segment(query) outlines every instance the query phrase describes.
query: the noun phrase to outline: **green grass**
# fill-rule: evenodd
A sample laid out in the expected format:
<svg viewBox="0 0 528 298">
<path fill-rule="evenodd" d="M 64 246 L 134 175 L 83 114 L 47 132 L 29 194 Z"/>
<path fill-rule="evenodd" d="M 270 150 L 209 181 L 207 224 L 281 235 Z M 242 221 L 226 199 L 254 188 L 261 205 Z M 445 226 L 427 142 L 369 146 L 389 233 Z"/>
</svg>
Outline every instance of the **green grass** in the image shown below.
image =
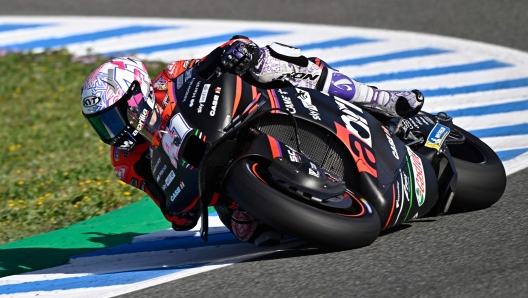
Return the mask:
<svg viewBox="0 0 528 298">
<path fill-rule="evenodd" d="M 97 67 L 109 58 L 94 56 L 76 59 L 64 50 L 41 53 L 9 53 L 0 57 L 0 245 L 30 236 L 64 227 L 102 214 L 136 201 L 146 195 L 142 192 L 122 183 L 114 176 L 110 160 L 110 150 L 108 146 L 100 142 L 95 132 L 81 114 L 80 89 L 86 77 Z M 152 77 L 160 71 L 166 64 L 156 62 L 146 63 Z"/>
</svg>

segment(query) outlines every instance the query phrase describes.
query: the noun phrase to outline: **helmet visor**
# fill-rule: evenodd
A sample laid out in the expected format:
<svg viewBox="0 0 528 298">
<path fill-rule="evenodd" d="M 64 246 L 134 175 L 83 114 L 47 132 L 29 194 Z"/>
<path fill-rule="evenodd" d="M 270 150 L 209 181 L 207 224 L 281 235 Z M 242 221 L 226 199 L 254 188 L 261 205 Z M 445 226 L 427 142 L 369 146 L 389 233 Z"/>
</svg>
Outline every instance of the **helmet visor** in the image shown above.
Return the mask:
<svg viewBox="0 0 528 298">
<path fill-rule="evenodd" d="M 103 142 L 110 145 L 114 145 L 117 138 L 125 129 L 128 121 L 124 118 L 120 111 L 119 105 L 115 105 L 111 107 L 104 110 L 99 113 L 88 115 L 84 115 L 93 127 Z"/>
</svg>

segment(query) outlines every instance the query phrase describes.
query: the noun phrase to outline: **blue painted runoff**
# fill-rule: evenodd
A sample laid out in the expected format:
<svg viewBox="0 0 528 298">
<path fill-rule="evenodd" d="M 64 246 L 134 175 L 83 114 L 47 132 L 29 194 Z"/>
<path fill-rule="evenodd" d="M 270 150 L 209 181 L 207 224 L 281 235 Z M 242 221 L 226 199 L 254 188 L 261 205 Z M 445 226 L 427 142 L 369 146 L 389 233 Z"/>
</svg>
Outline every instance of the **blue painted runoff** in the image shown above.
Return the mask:
<svg viewBox="0 0 528 298">
<path fill-rule="evenodd" d="M 521 148 L 519 149 L 515 149 L 500 151 L 496 152 L 500 159 L 503 161 L 511 160 L 512 159 L 527 152 L 528 152 L 528 148 Z"/>
<path fill-rule="evenodd" d="M 114 55 L 127 54 L 148 54 L 159 51 L 171 50 L 181 48 L 194 47 L 206 45 L 210 44 L 214 44 L 219 45 L 225 42 L 235 35 L 242 35 L 249 36 L 253 38 L 265 36 L 276 35 L 284 34 L 289 32 L 277 31 L 253 30 L 247 30 L 249 31 L 235 32 L 207 37 L 203 37 L 194 39 L 185 40 L 177 42 L 143 47 L 126 49 L 122 51 L 116 52 L 110 52 L 105 54 L 112 56 Z"/>
<path fill-rule="evenodd" d="M 469 93 L 491 91 L 496 90 L 517 88 L 526 87 L 528 86 L 528 78 L 518 78 L 520 79 L 515 79 L 499 81 L 486 83 L 463 86 L 446 88 L 431 89 L 425 90 L 421 90 L 426 98 L 429 97 L 441 96 L 462 94 Z"/>
<path fill-rule="evenodd" d="M 0 24 L 0 32 L 4 32 L 17 30 L 26 29 L 31 29 L 45 26 L 49 26 L 53 24 Z"/>
<path fill-rule="evenodd" d="M 336 47 L 342 47 L 360 44 L 372 42 L 377 42 L 381 40 L 358 37 L 346 37 L 344 38 L 334 39 L 320 42 L 301 45 L 295 46 L 304 51 L 314 49 L 320 49 Z"/>
<path fill-rule="evenodd" d="M 51 38 L 34 40 L 24 43 L 13 44 L 1 46 L 10 50 L 19 50 L 19 51 L 35 49 L 36 48 L 47 48 L 60 47 L 75 43 L 86 42 L 91 42 L 104 39 L 132 34 L 156 31 L 160 30 L 178 28 L 174 26 L 130 26 L 126 27 L 94 32 L 74 35 L 58 38 Z"/>
<path fill-rule="evenodd" d="M 382 82 L 392 80 L 399 80 L 416 78 L 442 75 L 480 71 L 512 66 L 513 65 L 494 60 L 487 60 L 478 62 L 463 64 L 446 66 L 431 68 L 411 70 L 367 76 L 359 77 L 355 77 L 354 79 L 361 82 L 366 83 Z"/>
<path fill-rule="evenodd" d="M 124 285 L 135 283 L 171 274 L 206 265 L 208 263 L 197 263 L 171 267 L 160 269 L 143 270 L 102 274 L 65 278 L 60 279 L 25 282 L 17 284 L 3 285 L 0 286 L 0 295 L 5 295 L 21 293 L 25 293 L 39 291 L 48 291 L 65 290 L 80 289 L 90 287 L 98 287 Z"/>
<path fill-rule="evenodd" d="M 518 135 L 524 135 L 528 134 L 528 122 L 519 124 L 504 126 L 489 128 L 474 130 L 471 131 L 471 133 L 480 138 L 491 137 L 505 136 Z"/>
<path fill-rule="evenodd" d="M 343 60 L 330 63 L 332 67 L 337 68 L 348 66 L 354 66 L 363 65 L 371 63 L 402 59 L 420 57 L 441 54 L 451 52 L 451 51 L 443 49 L 426 47 L 426 48 L 407 50 L 390 53 L 379 55 Z"/>
<path fill-rule="evenodd" d="M 492 114 L 505 113 L 519 111 L 523 111 L 528 109 L 528 99 L 524 100 L 511 102 L 495 104 L 491 105 L 483 106 L 446 111 L 447 114 L 452 117 L 473 116 L 478 116 Z"/>
</svg>

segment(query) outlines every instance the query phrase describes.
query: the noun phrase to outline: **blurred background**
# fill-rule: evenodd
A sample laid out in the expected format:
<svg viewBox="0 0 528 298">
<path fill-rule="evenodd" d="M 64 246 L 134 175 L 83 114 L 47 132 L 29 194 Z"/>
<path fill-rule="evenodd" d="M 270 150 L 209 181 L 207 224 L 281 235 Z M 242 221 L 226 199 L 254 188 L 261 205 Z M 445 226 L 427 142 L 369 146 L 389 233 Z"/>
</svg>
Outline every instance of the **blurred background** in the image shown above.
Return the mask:
<svg viewBox="0 0 528 298">
<path fill-rule="evenodd" d="M 34 1 L 30 0 L 0 0 L 0 15 L 36 15 L 123 16 L 174 18 L 194 18 L 275 21 L 341 25 L 422 32 L 450 36 L 496 44 L 528 51 L 528 1 L 504 0 L 445 0 L 441 1 L 427 0 L 270 0 L 263 1 L 245 0 L 216 1 L 212 0 L 175 1 L 161 0 L 142 1 L 138 0 L 93 0 L 89 1 L 73 0 Z"/>
<path fill-rule="evenodd" d="M 102 214 L 143 198 L 143 193 L 119 182 L 114 176 L 109 160 L 109 148 L 101 143 L 81 115 L 78 106 L 78 90 L 90 72 L 108 58 L 100 56 L 75 57 L 63 50 L 40 53 L 15 53 L 0 49 L 0 138 L 0 244 L 63 227 Z M 0 16 L 104 16 L 273 21 L 351 26 L 430 33 L 496 44 L 521 50 L 528 51 L 527 1 L 468 0 L 464 1 L 398 0 L 388 1 L 332 0 L 328 1 L 302 0 L 272 0 L 260 1 L 248 0 L 212 1 L 204 0 L 182 1 L 94 0 L 90 1 L 72 0 L 39 1 L 25 0 L 0 0 Z M 164 63 L 149 60 L 147 67 L 153 77 L 164 67 Z"/>
<path fill-rule="evenodd" d="M 441 296 L 460 297 L 484 296 L 523 297 L 527 291 L 526 228 L 525 213 L 527 170 L 510 176 L 507 192 L 502 200 L 490 209 L 472 213 L 447 216 L 435 222 L 416 221 L 385 233 L 371 247 L 347 252 L 329 252 L 307 248 L 255 260 L 177 281 L 162 288 L 150 289 L 137 297 L 185 295 L 194 296 L 219 292 L 226 295 L 281 296 L 341 296 L 345 293 L 369 293 L 373 296 Z M 144 198 L 145 194 L 117 181 L 109 163 L 109 148 L 100 142 L 80 113 L 78 98 L 80 87 L 90 72 L 108 58 L 100 56 L 76 57 L 63 50 L 29 53 L 8 52 L 0 47 L 0 245 L 26 237 L 60 228 L 99 215 Z M 528 52 L 528 1 L 468 0 L 320 0 L 233 0 L 227 1 L 109 0 L 0 0 L 0 16 L 77 16 L 102 16 L 273 21 L 350 26 L 429 33 L 489 43 Z M 164 67 L 164 63 L 147 61 L 152 76 Z"/>
</svg>

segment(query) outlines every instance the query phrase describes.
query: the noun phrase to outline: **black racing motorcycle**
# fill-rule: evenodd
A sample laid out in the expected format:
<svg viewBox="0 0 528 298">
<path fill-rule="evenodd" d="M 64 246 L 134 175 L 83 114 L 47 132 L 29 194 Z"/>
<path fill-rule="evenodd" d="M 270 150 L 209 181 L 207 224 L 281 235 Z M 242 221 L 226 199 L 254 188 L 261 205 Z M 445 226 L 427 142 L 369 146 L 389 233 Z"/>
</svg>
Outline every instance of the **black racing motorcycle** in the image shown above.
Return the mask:
<svg viewBox="0 0 528 298">
<path fill-rule="evenodd" d="M 151 152 L 152 172 L 169 201 L 175 201 L 181 196 L 200 200 L 202 219 L 201 237 L 207 241 L 208 225 L 207 206 L 227 207 L 238 206 L 260 221 L 284 233 L 310 242 L 341 249 L 357 248 L 371 244 L 382 230 L 425 216 L 435 216 L 451 212 L 463 212 L 489 207 L 501 198 L 506 184 L 505 170 L 499 158 L 485 143 L 453 123 L 453 119 L 443 112 L 435 115 L 424 112 L 409 118 L 388 118 L 362 109 L 340 98 L 309 89 L 293 88 L 261 89 L 246 83 L 236 76 L 225 74 L 214 80 L 203 79 L 192 68 L 167 85 L 168 93 L 163 109 L 172 109 L 161 122 L 165 127 L 159 138 L 160 146 Z"/>
</svg>

